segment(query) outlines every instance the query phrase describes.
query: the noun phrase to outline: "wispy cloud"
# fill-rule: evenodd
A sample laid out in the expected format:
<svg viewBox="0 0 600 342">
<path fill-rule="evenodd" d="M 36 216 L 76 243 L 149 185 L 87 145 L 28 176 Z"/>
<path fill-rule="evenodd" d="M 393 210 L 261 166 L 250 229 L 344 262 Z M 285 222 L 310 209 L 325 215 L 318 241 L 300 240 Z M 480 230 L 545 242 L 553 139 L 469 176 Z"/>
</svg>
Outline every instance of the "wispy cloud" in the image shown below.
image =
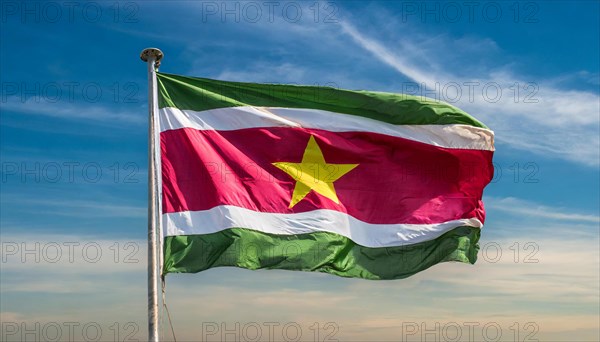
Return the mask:
<svg viewBox="0 0 600 342">
<path fill-rule="evenodd" d="M 92 293 L 103 293 L 117 287 L 122 291 L 136 292 L 136 289 L 132 282 L 142 286 L 146 267 L 146 241 L 133 239 L 113 239 L 99 238 L 92 235 L 75 235 L 18 233 L 20 234 L 2 234 L 2 295 L 20 293 L 52 293 L 57 294 Z"/>
<path fill-rule="evenodd" d="M 508 66 L 490 68 L 487 72 L 478 68 L 461 65 L 462 74 L 451 73 L 452 66 L 444 64 L 444 60 L 450 59 L 447 54 L 460 57 L 460 53 L 453 49 L 453 44 L 460 44 L 459 39 L 445 36 L 441 39 L 432 38 L 424 43 L 415 42 L 407 38 L 402 38 L 391 43 L 375 39 L 360 31 L 348 21 L 344 21 L 340 25 L 342 31 L 350 37 L 359 46 L 406 77 L 423 86 L 443 100 L 450 98 L 459 105 L 482 119 L 497 132 L 497 140 L 519 149 L 526 149 L 543 155 L 553 155 L 558 158 L 571 160 L 596 167 L 600 164 L 600 147 L 599 126 L 600 98 L 597 94 L 585 91 L 557 88 L 552 79 L 533 82 L 517 74 Z M 451 83 L 464 87 L 460 97 L 443 93 L 442 88 Z M 478 86 L 476 95 L 472 97 L 467 95 L 466 82 L 475 82 Z M 387 46 L 402 46 L 403 54 Z M 491 90 L 491 96 L 483 95 L 485 85 Z M 504 93 L 498 98 L 495 92 L 498 88 Z M 519 95 L 515 95 L 515 83 L 520 89 Z M 489 41 L 482 41 L 483 46 L 489 45 Z M 443 56 L 439 54 L 440 50 L 446 52 Z M 437 44 L 430 44 L 433 39 Z M 422 58 L 423 54 L 430 57 Z"/>
<path fill-rule="evenodd" d="M 482 240 L 478 261 L 475 265 L 444 263 L 404 280 L 375 282 L 356 279 L 344 279 L 321 274 L 279 271 L 249 271 L 232 268 L 219 268 L 196 274 L 180 275 L 172 274 L 167 277 L 167 298 L 178 339 L 197 339 L 204 333 L 199 322 L 233 325 L 251 322 L 275 322 L 281 326 L 290 322 L 298 323 L 307 333 L 316 321 L 322 326 L 331 321 L 340 329 L 335 338 L 347 340 L 377 339 L 382 340 L 396 340 L 403 324 L 424 324 L 428 327 L 456 322 L 463 327 L 463 336 L 467 336 L 465 322 L 477 322 L 480 327 L 492 321 L 508 332 L 516 321 L 522 326 L 528 322 L 535 322 L 540 331 L 536 338 L 545 339 L 578 330 L 578 336 L 596 337 L 598 329 L 597 310 L 599 301 L 599 257 L 596 238 L 555 234 L 536 237 L 528 230 L 501 240 Z M 113 290 L 122 307 L 140 307 L 139 315 L 130 314 L 127 320 L 136 319 L 143 322 L 143 301 L 145 297 L 145 241 L 110 240 L 76 235 L 21 235 L 3 236 L 2 242 L 39 242 L 42 247 L 58 242 L 63 253 L 68 253 L 63 242 L 79 242 L 73 263 L 64 256 L 58 263 L 49 263 L 56 255 L 46 253 L 41 263 L 35 263 L 30 255 L 24 264 L 19 254 L 8 256 L 9 261 L 3 264 L 2 289 L 16 299 L 35 293 L 50 293 L 63 299 L 60 305 L 76 305 L 72 293 L 85 294 L 90 309 L 77 316 L 62 313 L 63 320 L 97 319 L 111 310 L 113 303 L 105 300 Z M 506 210 L 509 215 L 516 217 L 524 214 L 512 207 L 527 206 L 544 221 L 553 221 L 565 231 L 575 223 L 597 224 L 597 217 L 589 214 L 570 214 L 567 208 L 550 207 L 516 198 L 501 198 L 488 201 L 493 210 Z M 21 311 L 16 303 L 5 307 L 6 316 L 17 321 L 44 320 L 44 313 Z M 82 246 L 95 241 L 103 252 L 101 260 L 93 263 L 83 257 Z M 123 248 L 130 241 L 139 246 L 133 255 L 137 263 L 124 263 L 124 258 L 133 250 Z M 88 250 L 88 257 L 95 257 L 95 250 Z M 120 252 L 115 262 L 115 245 Z M 123 312 L 118 312 L 115 316 L 122 320 Z"/>
<path fill-rule="evenodd" d="M 362 34 L 352 25 L 346 21 L 342 21 L 340 24 L 342 31 L 349 35 L 357 43 L 366 50 L 371 53 L 379 59 L 393 68 L 416 82 L 423 82 L 429 84 L 433 84 L 434 80 L 432 77 L 418 68 L 406 58 L 395 54 L 387 48 L 380 42 L 369 38 Z"/>
<path fill-rule="evenodd" d="M 247 66 L 243 71 L 231 70 L 224 70 L 215 78 L 226 80 L 244 82 L 286 83 L 293 83 L 305 78 L 305 69 L 301 66 L 296 65 L 289 63 L 285 63 L 275 66 L 262 62 Z M 265 72 L 265 70 L 269 70 L 269 72 Z"/>
<path fill-rule="evenodd" d="M 79 199 L 70 199 L 62 200 L 54 198 L 48 199 L 38 199 L 7 195 L 2 198 L 2 205 L 15 204 L 39 214 L 57 215 L 70 217 L 95 218 L 144 218 L 147 214 L 147 208 L 143 207 L 124 204 L 118 204 L 115 200 L 111 201 L 115 204 L 106 204 L 107 201 L 87 201 Z"/>
<path fill-rule="evenodd" d="M 56 118 L 74 120 L 89 121 L 96 124 L 101 123 L 122 127 L 129 124 L 143 124 L 146 120 L 144 107 L 140 105 L 140 112 L 125 111 L 117 109 L 113 109 L 99 104 L 83 102 L 52 101 L 47 98 L 32 97 L 28 99 L 24 100 L 17 96 L 10 96 L 0 103 L 0 108 L 4 111 L 8 111 L 31 115 L 39 115 Z"/>
<path fill-rule="evenodd" d="M 486 209 L 490 210 L 506 212 L 516 216 L 536 217 L 554 220 L 596 223 L 600 223 L 600 216 L 588 214 L 573 213 L 573 209 L 565 208 L 552 207 L 533 202 L 512 197 L 500 198 L 489 197 L 485 199 Z"/>
</svg>

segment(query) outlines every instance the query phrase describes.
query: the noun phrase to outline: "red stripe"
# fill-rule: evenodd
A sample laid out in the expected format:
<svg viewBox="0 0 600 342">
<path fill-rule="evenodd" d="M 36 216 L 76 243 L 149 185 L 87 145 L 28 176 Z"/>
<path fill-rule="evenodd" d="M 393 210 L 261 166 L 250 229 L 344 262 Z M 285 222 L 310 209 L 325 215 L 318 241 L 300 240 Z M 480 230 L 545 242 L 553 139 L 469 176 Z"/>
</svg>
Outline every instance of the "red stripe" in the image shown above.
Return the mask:
<svg viewBox="0 0 600 342">
<path fill-rule="evenodd" d="M 204 131 L 187 128 L 162 132 L 161 137 L 163 184 L 163 212 L 172 212 L 206 210 L 219 205 L 232 205 L 263 212 L 284 213 L 299 213 L 322 208 L 345 212 L 360 220 L 371 223 L 411 223 L 415 224 L 438 223 L 456 219 L 478 217 L 483 223 L 485 214 L 481 198 L 483 189 L 493 177 L 492 151 L 450 149 L 438 147 L 405 139 L 367 132 L 333 132 L 315 129 L 279 128 L 247 128 L 233 131 Z M 312 191 L 292 209 L 288 209 L 295 182 L 289 175 L 271 164 L 275 162 L 300 162 L 311 134 L 315 136 L 327 163 L 360 165 L 334 182 L 340 205 Z"/>
</svg>

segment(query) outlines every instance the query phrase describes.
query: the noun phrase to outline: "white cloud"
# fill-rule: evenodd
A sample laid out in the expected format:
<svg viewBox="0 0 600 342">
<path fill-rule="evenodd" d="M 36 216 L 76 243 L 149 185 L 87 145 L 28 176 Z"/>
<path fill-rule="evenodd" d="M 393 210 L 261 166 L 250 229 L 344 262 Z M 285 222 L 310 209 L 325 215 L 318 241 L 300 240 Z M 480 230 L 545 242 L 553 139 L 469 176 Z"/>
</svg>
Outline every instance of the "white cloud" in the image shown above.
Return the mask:
<svg viewBox="0 0 600 342">
<path fill-rule="evenodd" d="M 575 213 L 572 209 L 552 207 L 533 202 L 511 197 L 500 198 L 486 197 L 485 200 L 486 209 L 488 210 L 507 212 L 518 217 L 536 217 L 553 220 L 569 221 L 595 223 L 600 223 L 600 216 L 589 214 Z"/>
<path fill-rule="evenodd" d="M 295 65 L 289 63 L 285 63 L 275 66 L 263 62 L 259 62 L 246 67 L 244 71 L 226 70 L 223 71 L 214 78 L 225 80 L 241 82 L 252 82 L 275 83 L 294 83 L 304 78 L 305 74 L 305 70 L 303 67 Z"/>
<path fill-rule="evenodd" d="M 492 322 L 501 326 L 504 335 L 511 336 L 515 321 L 522 327 L 528 322 L 535 322 L 539 329 L 538 338 L 543 339 L 555 336 L 571 336 L 593 339 L 598 328 L 597 311 L 599 301 L 600 264 L 597 238 L 567 236 L 559 234 L 531 235 L 534 230 L 493 241 L 483 240 L 478 262 L 474 266 L 460 263 L 443 263 L 407 279 L 392 281 L 369 281 L 357 279 L 345 279 L 323 274 L 282 271 L 250 271 L 232 268 L 219 268 L 196 274 L 172 274 L 167 277 L 167 298 L 178 339 L 184 340 L 201 338 L 203 322 L 223 324 L 230 328 L 238 324 L 276 322 L 280 328 L 289 321 L 299 324 L 306 337 L 312 336 L 315 321 L 322 328 L 330 321 L 339 328 L 334 337 L 343 340 L 397 340 L 403 324 L 424 324 L 430 328 L 437 324 L 476 322 L 482 325 Z M 24 263 L 12 256 L 2 266 L 2 295 L 21 296 L 51 292 L 56 299 L 58 313 L 51 315 L 40 309 L 5 307 L 3 315 L 15 321 L 90 321 L 132 321 L 145 322 L 145 241 L 134 240 L 140 246 L 135 256 L 140 262 L 131 264 L 123 263 L 125 240 L 95 239 L 91 236 L 65 235 L 23 235 L 3 235 L 2 242 L 26 241 L 42 243 L 79 241 L 81 245 L 95 240 L 105 253 L 99 263 L 90 263 L 77 253 L 73 264 L 65 258 L 55 264 L 29 261 Z M 595 224 L 595 216 L 584 214 L 570 215 L 568 208 L 543 208 L 559 216 L 557 225 L 565 231 L 575 222 Z M 550 222 L 557 219 L 544 213 L 538 204 L 514 198 L 490 200 L 501 205 L 526 205 L 540 210 L 540 217 Z M 114 262 L 114 243 L 119 242 L 120 262 Z M 85 308 L 81 306 L 81 299 L 71 293 L 85 294 Z M 75 312 L 59 311 L 68 306 L 79 307 Z M 114 312 L 115 300 L 122 309 Z M 168 326 L 164 324 L 165 336 L 169 338 Z M 508 212 L 517 216 L 520 212 Z M 144 336 L 143 330 L 137 337 Z"/>
<path fill-rule="evenodd" d="M 90 102 L 83 102 L 53 101 L 44 97 L 32 97 L 28 99 L 22 99 L 17 96 L 10 96 L 0 103 L 0 108 L 4 111 L 11 111 L 31 115 L 39 115 L 56 118 L 78 120 L 86 120 L 95 123 L 101 123 L 108 124 L 112 126 L 122 126 L 128 124 L 144 124 L 147 120 L 145 113 L 144 107 L 140 106 L 140 112 L 133 112 L 118 110 L 114 110 L 96 103 Z"/>
<path fill-rule="evenodd" d="M 375 40 L 367 38 L 363 35 L 353 26 L 347 22 L 340 22 L 342 30 L 349 35 L 362 47 L 373 54 L 378 58 L 398 71 L 413 80 L 419 82 L 424 82 L 430 84 L 434 84 L 434 79 L 430 76 L 420 70 L 404 57 L 396 55 L 389 50 L 381 43 Z"/>
<path fill-rule="evenodd" d="M 2 279 L 3 284 L 2 291 L 18 291 L 33 292 L 37 291 L 62 292 L 66 289 L 76 292 L 82 291 L 87 292 L 92 288 L 96 289 L 104 286 L 97 282 L 97 278 L 110 277 L 122 273 L 142 275 L 146 270 L 146 250 L 147 242 L 142 240 L 117 238 L 113 240 L 91 236 L 76 235 L 42 234 L 2 234 L 2 247 L 1 260 L 3 273 L 9 272 L 20 277 L 36 278 L 36 282 L 24 283 L 16 277 Z M 116 279 L 105 279 L 110 282 Z M 4 287 L 8 284 L 15 286 Z"/>
<path fill-rule="evenodd" d="M 427 88 L 438 93 L 437 98 L 452 101 L 456 98 L 454 93 L 447 93 L 453 88 L 443 88 L 453 82 L 461 86 L 462 96 L 455 103 L 484 121 L 489 126 L 497 132 L 497 140 L 519 149 L 526 149 L 540 154 L 549 155 L 593 166 L 600 165 L 600 146 L 599 129 L 600 97 L 596 94 L 584 91 L 556 88 L 553 79 L 534 81 L 514 73 L 509 66 L 500 67 L 495 66 L 488 72 L 466 65 L 461 65 L 462 75 L 447 71 L 453 69 L 448 65 L 443 65 L 448 56 L 461 56 L 453 47 L 460 39 L 434 39 L 437 44 L 431 44 L 426 40 L 420 43 L 405 37 L 390 44 L 401 48 L 396 49 L 389 48 L 389 44 L 368 37 L 346 20 L 341 25 L 342 31 L 349 35 L 358 45 L 386 64 L 415 82 L 425 84 Z M 472 86 L 475 94 L 471 99 L 468 95 L 469 89 L 465 82 L 478 82 Z M 501 95 L 496 96 L 495 89 L 501 89 Z M 483 40 L 482 45 L 489 46 L 489 41 Z M 472 76 L 464 76 L 469 70 L 473 72 Z M 515 83 L 520 89 L 516 96 Z M 489 95 L 482 96 L 485 89 Z M 442 56 L 438 51 L 446 51 Z M 430 58 L 423 58 L 424 54 Z"/>
<path fill-rule="evenodd" d="M 143 218 L 147 216 L 147 208 L 138 206 L 123 204 L 105 204 L 110 200 L 114 203 L 115 199 L 110 199 L 102 201 L 69 200 L 29 198 L 14 196 L 10 196 L 10 199 L 3 199 L 1 203 L 8 204 L 19 204 L 23 208 L 30 209 L 36 213 L 40 213 L 72 217 L 82 217 L 86 218 L 97 217 L 128 218 Z"/>
</svg>

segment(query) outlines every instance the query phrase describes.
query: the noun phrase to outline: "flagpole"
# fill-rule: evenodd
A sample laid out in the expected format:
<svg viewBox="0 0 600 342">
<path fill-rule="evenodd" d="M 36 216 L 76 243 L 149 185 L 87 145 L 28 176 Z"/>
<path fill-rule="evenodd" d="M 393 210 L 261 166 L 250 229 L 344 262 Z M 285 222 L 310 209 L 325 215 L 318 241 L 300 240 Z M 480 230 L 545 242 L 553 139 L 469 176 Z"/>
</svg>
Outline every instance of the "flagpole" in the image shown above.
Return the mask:
<svg viewBox="0 0 600 342">
<path fill-rule="evenodd" d="M 163 57 L 161 50 L 154 48 L 147 48 L 142 51 L 140 58 L 148 64 L 148 79 L 149 83 L 148 92 L 149 122 L 148 129 L 148 156 L 149 160 L 148 165 L 148 340 L 152 342 L 158 342 L 159 338 L 158 327 L 158 262 L 157 234 L 159 221 L 157 208 L 159 208 L 159 190 L 157 186 L 158 182 L 157 169 L 158 162 L 157 155 L 156 135 L 157 131 L 156 123 L 157 97 L 157 87 L 156 72 L 160 61 Z"/>
</svg>

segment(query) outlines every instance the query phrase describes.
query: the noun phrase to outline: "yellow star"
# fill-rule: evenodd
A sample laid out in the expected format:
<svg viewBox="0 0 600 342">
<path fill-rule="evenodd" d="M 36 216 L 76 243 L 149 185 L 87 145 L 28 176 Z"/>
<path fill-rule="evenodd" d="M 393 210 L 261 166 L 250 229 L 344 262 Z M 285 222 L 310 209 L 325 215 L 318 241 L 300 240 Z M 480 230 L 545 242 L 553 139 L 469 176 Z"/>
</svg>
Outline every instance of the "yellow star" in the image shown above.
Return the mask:
<svg viewBox="0 0 600 342">
<path fill-rule="evenodd" d="M 355 168 L 359 164 L 326 164 L 322 151 L 312 135 L 311 135 L 302 159 L 301 163 L 281 162 L 276 162 L 272 164 L 285 172 L 293 178 L 296 182 L 289 207 L 292 208 L 306 196 L 312 190 L 321 195 L 332 200 L 337 204 L 340 203 L 335 190 L 333 183 L 345 174 Z"/>
</svg>

